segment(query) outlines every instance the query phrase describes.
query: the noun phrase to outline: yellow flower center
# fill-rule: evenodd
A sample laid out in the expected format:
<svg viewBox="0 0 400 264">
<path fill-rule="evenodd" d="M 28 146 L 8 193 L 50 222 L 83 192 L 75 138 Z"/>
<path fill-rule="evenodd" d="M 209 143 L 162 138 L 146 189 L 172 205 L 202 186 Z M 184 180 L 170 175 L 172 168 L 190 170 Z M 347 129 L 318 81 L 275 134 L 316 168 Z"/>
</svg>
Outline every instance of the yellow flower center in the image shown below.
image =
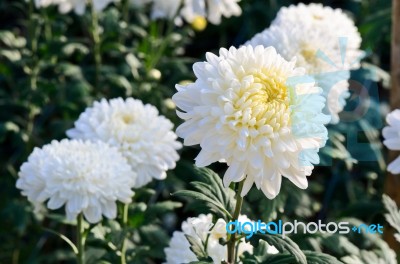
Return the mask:
<svg viewBox="0 0 400 264">
<path fill-rule="evenodd" d="M 320 15 L 314 14 L 312 17 L 316 20 L 322 20 L 323 17 Z"/>
<path fill-rule="evenodd" d="M 258 71 L 244 77 L 241 81 L 245 82 L 252 78 L 251 83 L 243 86 L 238 94 L 238 98 L 234 103 L 233 107 L 235 110 L 231 120 L 235 120 L 238 125 L 250 130 L 250 134 L 255 135 L 259 133 L 271 133 L 289 125 L 290 118 L 289 105 L 288 90 L 285 82 L 285 78 L 279 77 L 279 72 L 269 71 Z"/>
<path fill-rule="evenodd" d="M 134 117 L 132 115 L 128 114 L 123 114 L 121 117 L 122 121 L 126 124 L 132 124 L 134 121 Z"/>
<path fill-rule="evenodd" d="M 322 64 L 324 63 L 320 58 L 316 56 L 317 52 L 318 49 L 311 45 L 306 43 L 305 43 L 301 45 L 300 49 L 301 49 L 300 53 L 303 58 L 307 64 L 309 64 L 312 68 L 317 69 L 318 69 L 323 66 Z"/>
<path fill-rule="evenodd" d="M 207 24 L 207 21 L 204 17 L 200 16 L 196 16 L 191 23 L 192 28 L 197 31 L 202 31 L 206 28 Z"/>
</svg>

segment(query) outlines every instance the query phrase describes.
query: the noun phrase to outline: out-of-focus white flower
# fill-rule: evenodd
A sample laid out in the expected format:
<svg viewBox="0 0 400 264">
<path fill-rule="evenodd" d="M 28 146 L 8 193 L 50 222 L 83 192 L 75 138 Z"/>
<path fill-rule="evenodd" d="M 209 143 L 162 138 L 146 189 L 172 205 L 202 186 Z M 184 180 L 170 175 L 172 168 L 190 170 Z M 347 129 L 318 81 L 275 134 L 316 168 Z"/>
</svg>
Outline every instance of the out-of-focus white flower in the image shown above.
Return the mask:
<svg viewBox="0 0 400 264">
<path fill-rule="evenodd" d="M 272 24 L 293 28 L 292 33 L 299 30 L 303 35 L 303 42 L 299 45 L 304 45 L 302 50 L 307 60 L 307 53 L 314 55 L 317 50 L 321 50 L 339 67 L 341 66 L 347 69 L 359 68 L 359 61 L 364 53 L 360 50 L 361 42 L 361 37 L 359 32 L 352 19 L 340 9 L 332 9 L 331 7 L 313 3 L 306 5 L 301 3 L 299 4 L 281 8 Z M 344 58 L 341 57 L 341 47 L 338 38 L 345 38 L 346 43 Z M 307 37 L 312 38 L 307 43 L 306 39 Z M 306 65 L 300 65 L 298 66 L 306 67 Z M 312 61 L 313 57 L 308 59 Z M 314 72 L 318 72 L 317 68 Z"/>
<path fill-rule="evenodd" d="M 206 18 L 211 24 L 221 24 L 221 16 L 228 17 L 241 15 L 242 11 L 238 3 L 241 0 L 147 0 L 140 0 L 139 5 L 141 5 L 152 2 L 152 7 L 151 18 L 156 19 L 160 18 L 175 19 L 176 24 L 180 25 L 182 22 L 182 18 L 189 23 L 193 23 L 198 17 Z"/>
<path fill-rule="evenodd" d="M 120 98 L 108 100 L 104 99 L 98 102 L 95 102 L 93 106 L 86 109 L 75 123 L 75 127 L 67 131 L 67 135 L 71 138 L 95 141 L 100 140 L 118 148 L 127 159 L 133 171 L 137 173 L 137 178 L 135 187 L 140 187 L 148 183 L 154 178 L 160 180 L 166 178 L 166 171 L 175 167 L 176 162 L 179 158 L 177 151 L 181 147 L 181 143 L 178 143 L 176 134 L 172 131 L 174 125 L 167 118 L 159 115 L 158 111 L 155 107 L 148 104 L 144 105 L 141 101 L 130 98 L 124 100 Z"/>
<path fill-rule="evenodd" d="M 228 18 L 232 16 L 241 16 L 242 11 L 238 3 L 241 0 L 184 0 L 183 8 L 181 10 L 180 14 L 185 21 L 189 23 L 193 23 L 197 17 L 205 17 L 211 23 L 217 25 L 221 23 L 221 17 L 223 16 Z"/>
<path fill-rule="evenodd" d="M 207 248 L 204 248 L 205 252 L 212 258 L 214 263 L 220 263 L 226 259 L 227 255 L 227 246 L 219 243 L 219 238 L 227 239 L 226 226 L 226 222 L 222 219 L 218 219 L 214 226 L 212 219 L 212 215 L 210 214 L 206 215 L 202 214 L 197 217 L 188 218 L 187 220 L 182 223 L 182 231 L 175 231 L 169 245 L 165 250 L 167 264 L 173 264 L 188 263 L 192 261 L 198 261 L 197 257 L 190 249 L 190 244 L 186 237 L 189 236 L 200 245 L 205 245 L 207 240 Z M 238 256 L 240 256 L 246 251 L 251 253 L 253 252 L 253 248 L 250 243 L 246 243 L 244 238 L 242 238 L 238 247 Z M 241 215 L 238 220 L 242 222 L 250 221 L 245 215 Z"/>
<path fill-rule="evenodd" d="M 38 8 L 47 7 L 53 4 L 57 1 L 60 1 L 58 0 L 34 0 L 35 6 Z"/>
<path fill-rule="evenodd" d="M 118 2 L 120 0 L 35 0 L 35 4 L 37 8 L 46 7 L 50 5 L 58 5 L 58 6 L 60 13 L 67 13 L 73 10 L 76 14 L 81 15 L 85 12 L 86 7 L 89 3 L 93 4 L 93 6 L 94 10 L 98 12 L 101 11 L 107 7 L 110 3 L 114 2 Z"/>
<path fill-rule="evenodd" d="M 167 0 L 169 1 L 161 0 L 153 0 L 151 18 L 154 19 L 165 18 L 170 19 L 174 19 L 176 16 L 180 7 L 182 0 Z"/>
<path fill-rule="evenodd" d="M 132 171 L 126 160 L 117 149 L 101 142 L 96 143 L 65 139 L 59 142 L 55 140 L 41 148 L 35 148 L 28 160 L 21 167 L 16 185 L 33 205 L 39 206 L 48 200 L 47 205 L 48 209 L 57 209 L 65 205 L 66 215 L 69 220 L 73 220 L 79 213 L 83 213 L 88 222 L 93 223 L 100 221 L 103 215 L 109 218 L 115 218 L 117 213 L 116 200 L 126 203 L 130 203 L 133 193 L 131 189 L 134 184 L 136 175 Z"/>
<path fill-rule="evenodd" d="M 300 188 L 305 189 L 308 185 L 306 176 L 310 176 L 314 164 L 319 163 L 318 149 L 325 145 L 327 137 L 327 130 L 324 125 L 329 121 L 329 117 L 321 113 L 325 103 L 320 87 L 315 87 L 313 80 L 304 80 L 304 69 L 295 67 L 295 61 L 288 62 L 275 52 L 273 47 L 264 48 L 263 46 L 244 46 L 240 48 L 221 49 L 218 57 L 211 53 L 206 53 L 207 62 L 196 63 L 193 68 L 197 79 L 194 83 L 183 86 L 176 85 L 178 91 L 172 98 L 180 110 L 176 112 L 185 122 L 177 128 L 177 134 L 184 139 L 184 145 L 193 145 L 200 144 L 201 150 L 196 159 L 196 166 L 203 167 L 217 161 L 226 162 L 229 167 L 224 176 L 224 183 L 226 187 L 232 182 L 238 182 L 245 180 L 241 196 L 245 195 L 254 183 L 270 199 L 274 198 L 280 190 L 282 176 L 286 177 Z"/>
<path fill-rule="evenodd" d="M 275 47 L 278 53 L 282 55 L 285 59 L 290 60 L 295 56 L 297 59 L 297 66 L 306 68 L 307 74 L 313 74 L 319 86 L 323 88 L 325 97 L 333 96 L 336 97 L 340 92 L 340 99 L 336 100 L 327 99 L 328 102 L 324 111 L 332 115 L 331 123 L 337 123 L 339 120 L 338 113 L 342 111 L 345 105 L 345 100 L 349 95 L 348 88 L 349 84 L 345 82 L 350 76 L 349 69 L 354 69 L 359 67 L 359 61 L 364 53 L 360 50 L 361 40 L 360 35 L 353 21 L 340 9 L 333 9 L 330 7 L 325 7 L 320 4 L 312 4 L 306 5 L 302 3 L 296 6 L 284 7 L 278 12 L 277 18 L 272 23 L 271 27 L 256 35 L 247 43 L 253 46 L 262 45 L 266 47 L 271 46 Z"/>
<path fill-rule="evenodd" d="M 387 115 L 386 120 L 388 124 L 382 131 L 384 139 L 383 143 L 388 149 L 398 151 L 400 150 L 400 110 L 396 109 Z M 388 165 L 387 170 L 393 174 L 399 174 L 400 172 L 400 157 L 398 157 Z"/>
</svg>

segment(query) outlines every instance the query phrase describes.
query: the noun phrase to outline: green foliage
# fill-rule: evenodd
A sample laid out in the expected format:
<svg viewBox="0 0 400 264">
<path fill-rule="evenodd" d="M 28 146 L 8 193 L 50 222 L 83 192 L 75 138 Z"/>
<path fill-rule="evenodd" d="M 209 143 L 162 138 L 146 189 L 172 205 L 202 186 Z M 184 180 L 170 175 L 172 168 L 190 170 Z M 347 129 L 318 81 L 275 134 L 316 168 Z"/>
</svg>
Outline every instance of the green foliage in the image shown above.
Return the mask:
<svg viewBox="0 0 400 264">
<path fill-rule="evenodd" d="M 232 216 L 230 212 L 233 212 L 234 206 L 234 200 L 235 192 L 229 188 L 225 188 L 218 174 L 214 173 L 212 170 L 205 168 L 201 169 L 196 169 L 197 172 L 202 179 L 202 181 L 191 182 L 191 184 L 196 191 L 186 190 L 182 190 L 177 192 L 173 195 L 184 196 L 189 197 L 195 199 L 205 202 L 206 204 L 215 214 L 220 216 L 226 220 L 232 219 Z"/>
<path fill-rule="evenodd" d="M 388 196 L 384 194 L 382 198 L 385 208 L 388 213 L 384 215 L 386 220 L 386 221 L 398 232 L 394 235 L 396 239 L 400 244 L 400 211 L 397 206 L 395 202 Z"/>
<path fill-rule="evenodd" d="M 278 235 L 265 234 L 257 233 L 252 236 L 249 240 L 250 242 L 254 247 L 258 247 L 260 239 L 265 241 L 270 245 L 274 246 L 279 252 L 287 252 L 291 255 L 291 259 L 295 259 L 296 263 L 304 264 L 308 263 L 306 257 L 297 244 L 293 242 L 290 238 L 286 237 L 287 238 L 282 238 L 282 236 Z"/>
</svg>

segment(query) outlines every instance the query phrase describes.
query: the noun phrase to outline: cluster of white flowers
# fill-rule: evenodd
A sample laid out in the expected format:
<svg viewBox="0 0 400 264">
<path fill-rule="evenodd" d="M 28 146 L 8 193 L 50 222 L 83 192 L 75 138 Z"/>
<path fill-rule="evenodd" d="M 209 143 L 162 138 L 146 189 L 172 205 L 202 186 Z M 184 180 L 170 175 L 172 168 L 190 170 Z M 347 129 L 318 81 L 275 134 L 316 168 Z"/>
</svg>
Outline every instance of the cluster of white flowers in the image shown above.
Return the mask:
<svg viewBox="0 0 400 264">
<path fill-rule="evenodd" d="M 198 260 L 195 254 L 191 251 L 190 246 L 191 246 L 186 236 L 190 236 L 192 240 L 201 245 L 208 245 L 203 249 L 212 259 L 214 263 L 220 263 L 227 260 L 227 246 L 219 243 L 220 238 L 227 240 L 226 224 L 225 220 L 219 218 L 215 224 L 213 224 L 211 214 L 206 215 L 202 214 L 197 217 L 188 218 L 187 220 L 182 223 L 182 231 L 175 231 L 169 245 L 165 250 L 167 264 L 187 263 Z M 239 257 L 245 252 L 253 253 L 253 248 L 250 243 L 246 242 L 244 238 L 239 241 L 237 255 Z M 241 222 L 252 222 L 244 215 L 240 215 L 238 221 Z M 268 246 L 268 253 L 275 254 L 279 252 L 272 246 Z"/>
<path fill-rule="evenodd" d="M 240 48 L 221 49 L 218 57 L 210 52 L 206 54 L 207 61 L 194 64 L 194 72 L 197 78 L 195 82 L 185 86 L 177 85 L 178 92 L 172 98 L 179 109 L 176 113 L 185 121 L 177 130 L 177 134 L 184 139 L 184 145 L 193 145 L 200 144 L 201 150 L 196 159 L 196 165 L 202 167 L 217 161 L 226 162 L 229 167 L 224 176 L 224 183 L 226 187 L 232 182 L 238 182 L 245 180 L 241 195 L 245 196 L 254 183 L 270 199 L 274 198 L 280 191 L 282 176 L 286 177 L 300 188 L 307 188 L 307 177 L 311 174 L 314 164 L 319 162 L 318 150 L 325 144 L 327 137 L 327 130 L 324 125 L 329 121 L 329 116 L 322 114 L 325 100 L 321 94 L 321 89 L 315 86 L 312 80 L 303 80 L 304 69 L 295 67 L 295 61 L 287 61 L 277 54 L 274 48 L 244 46 Z"/>
<path fill-rule="evenodd" d="M 241 15 L 241 9 L 238 3 L 241 0 L 167 0 L 141 0 L 139 1 L 133 0 L 134 5 L 141 5 L 149 3 L 152 3 L 152 11 L 151 15 L 152 19 L 164 18 L 171 19 L 175 19 L 175 21 L 178 25 L 182 24 L 182 19 L 189 23 L 193 23 L 197 17 L 206 18 L 211 24 L 220 24 L 222 16 L 226 17 L 237 16 Z"/>
<path fill-rule="evenodd" d="M 100 221 L 102 214 L 109 218 L 116 218 L 116 200 L 126 203 L 130 203 L 133 193 L 131 189 L 141 187 L 154 179 L 166 179 L 166 170 L 174 168 L 179 157 L 176 151 L 182 145 L 176 140 L 177 136 L 172 130 L 173 124 L 163 116 L 159 116 L 156 108 L 150 105 L 144 105 L 141 101 L 130 98 L 124 100 L 120 98 L 108 101 L 104 99 L 86 110 L 75 123 L 76 127 L 66 132 L 73 140 L 54 141 L 40 149 L 36 148 L 30 156 L 27 162 L 22 165 L 17 183 L 17 187 L 22 190 L 22 194 L 38 208 L 43 207 L 43 203 L 48 200 L 47 207 L 51 209 L 57 209 L 65 204 L 68 219 L 74 219 L 79 213 L 83 213 L 86 219 L 92 223 Z"/>
<path fill-rule="evenodd" d="M 131 169 L 126 160 L 117 149 L 101 142 L 94 143 L 65 139 L 59 142 L 54 141 L 40 149 L 36 147 L 25 163 L 21 167 L 16 185 L 34 206 L 40 206 L 48 200 L 47 205 L 48 209 L 57 209 L 65 205 L 66 215 L 69 220 L 73 220 L 78 214 L 83 213 L 88 222 L 95 223 L 101 220 L 102 214 L 108 218 L 115 218 L 117 213 L 116 202 L 130 203 L 133 195 L 131 188 L 134 186 L 136 175 Z"/>
<path fill-rule="evenodd" d="M 75 123 L 75 127 L 67 131 L 67 135 L 71 138 L 88 140 L 93 141 L 102 141 L 118 148 L 121 153 L 126 157 L 132 169 L 138 176 L 134 187 L 140 187 L 150 182 L 153 178 L 161 180 L 166 178 L 166 171 L 174 168 L 179 157 L 176 151 L 181 147 L 181 143 L 176 141 L 177 137 L 173 130 L 173 123 L 163 116 L 160 116 L 157 109 L 149 104 L 145 105 L 139 100 L 131 98 L 124 100 L 120 98 L 108 100 L 104 99 L 98 102 L 94 102 L 93 106 L 88 108 L 83 112 Z"/>
<path fill-rule="evenodd" d="M 276 47 L 278 53 L 288 60 L 297 57 L 296 64 L 299 67 L 303 67 L 307 70 L 307 74 L 312 74 L 316 79 L 318 86 L 323 87 L 324 95 L 327 99 L 327 103 L 324 112 L 332 115 L 331 123 L 337 123 L 339 119 L 338 113 L 342 111 L 345 105 L 345 100 L 349 95 L 348 89 L 349 85 L 347 81 L 350 76 L 349 69 L 353 69 L 359 67 L 359 61 L 364 53 L 360 50 L 361 40 L 360 35 L 353 21 L 340 9 L 334 9 L 317 4 L 306 5 L 302 3 L 296 6 L 284 7 L 279 11 L 277 16 L 270 27 L 253 37 L 247 44 L 255 46 L 260 45 Z"/>
<path fill-rule="evenodd" d="M 105 8 L 111 3 L 116 2 L 118 2 L 118 0 L 35 0 L 35 4 L 37 8 L 47 7 L 51 5 L 57 5 L 59 9 L 60 13 L 67 13 L 73 10 L 76 14 L 81 15 L 85 13 L 86 7 L 89 3 L 93 5 L 94 10 L 98 12 L 103 10 Z"/>
</svg>

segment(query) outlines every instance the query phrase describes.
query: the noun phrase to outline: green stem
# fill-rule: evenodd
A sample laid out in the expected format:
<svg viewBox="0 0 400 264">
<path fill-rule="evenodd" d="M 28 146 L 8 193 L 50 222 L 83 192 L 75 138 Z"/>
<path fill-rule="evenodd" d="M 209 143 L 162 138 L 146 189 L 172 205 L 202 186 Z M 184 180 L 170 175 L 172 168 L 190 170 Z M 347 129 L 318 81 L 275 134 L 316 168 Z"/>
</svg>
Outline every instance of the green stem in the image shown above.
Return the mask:
<svg viewBox="0 0 400 264">
<path fill-rule="evenodd" d="M 129 204 L 123 204 L 123 211 L 122 224 L 123 228 L 126 228 L 128 225 L 128 218 Z M 122 264 L 126 264 L 126 251 L 127 243 L 126 238 L 125 236 L 122 245 L 120 263 Z"/>
<path fill-rule="evenodd" d="M 227 244 L 228 254 L 228 264 L 232 264 L 236 263 L 236 259 L 235 248 L 237 237 L 237 233 L 233 233 L 230 238 Z M 236 203 L 232 221 L 236 221 L 239 217 L 241 210 L 243 202 L 243 197 L 241 196 L 241 192 L 243 188 L 244 180 L 239 183 L 239 184 L 236 195 Z"/>
<path fill-rule="evenodd" d="M 29 1 L 29 26 L 28 30 L 29 34 L 29 40 L 30 48 L 32 55 L 32 63 L 30 69 L 31 71 L 29 77 L 31 90 L 34 91 L 37 89 L 37 81 L 38 69 L 37 48 L 38 42 L 37 37 L 36 26 L 36 22 L 34 19 L 34 0 L 30 0 L 32 1 Z"/>
<path fill-rule="evenodd" d="M 49 11 L 45 8 L 42 8 L 41 12 L 44 19 L 44 34 L 45 38 L 48 43 L 52 40 L 52 31 L 50 18 L 48 12 Z"/>
<path fill-rule="evenodd" d="M 121 6 L 122 22 L 125 23 L 126 27 L 128 27 L 130 23 L 129 15 L 130 5 L 129 7 L 130 1 L 128 0 L 122 0 L 121 3 L 120 8 Z M 120 42 L 121 44 L 125 44 L 125 37 L 124 33 L 121 33 L 120 38 Z"/>
<path fill-rule="evenodd" d="M 147 72 L 155 67 L 156 67 L 165 51 L 165 50 L 168 46 L 168 42 L 169 44 L 171 34 L 174 28 L 174 24 L 173 21 L 168 21 L 167 27 L 165 33 L 166 34 L 162 36 L 162 42 L 160 46 L 156 48 L 157 49 L 153 52 L 152 53 L 152 57 L 151 57 L 147 66 Z"/>
<path fill-rule="evenodd" d="M 84 233 L 84 226 L 83 215 L 81 212 L 77 217 L 77 250 L 78 248 L 77 257 L 77 263 L 79 264 L 83 264 L 85 256 L 84 251 L 85 240 Z"/>
<path fill-rule="evenodd" d="M 99 26 L 98 15 L 95 9 L 92 1 L 90 1 L 91 19 L 91 27 L 93 43 L 94 58 L 95 66 L 95 76 L 94 85 L 97 90 L 99 88 L 100 80 L 100 72 L 102 60 L 101 59 L 101 49 L 100 51 L 101 46 L 100 31 Z"/>
</svg>

